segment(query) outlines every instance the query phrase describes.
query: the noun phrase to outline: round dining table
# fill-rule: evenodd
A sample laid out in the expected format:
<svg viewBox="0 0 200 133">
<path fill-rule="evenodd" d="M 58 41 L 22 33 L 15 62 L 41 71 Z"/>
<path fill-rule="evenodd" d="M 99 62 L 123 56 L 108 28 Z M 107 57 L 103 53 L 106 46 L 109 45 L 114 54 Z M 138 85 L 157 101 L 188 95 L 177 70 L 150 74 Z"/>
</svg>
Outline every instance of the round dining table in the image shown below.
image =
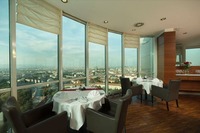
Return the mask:
<svg viewBox="0 0 200 133">
<path fill-rule="evenodd" d="M 132 81 L 137 82 L 135 83 L 139 84 L 143 85 L 143 88 L 147 94 L 150 94 L 151 92 L 151 86 L 153 85 L 161 87 L 163 87 L 163 81 L 156 78 L 152 79 L 148 79 L 138 78 L 137 79 Z"/>
<path fill-rule="evenodd" d="M 85 90 L 71 89 L 66 90 L 57 92 L 53 97 L 53 111 L 57 112 L 55 113 L 60 113 L 64 111 L 67 111 L 69 119 L 70 119 L 70 128 L 74 130 L 79 130 L 84 123 L 85 121 L 85 112 L 86 108 L 91 108 L 97 110 L 101 108 L 102 104 L 104 104 L 105 100 L 104 101 L 105 96 L 105 92 L 104 90 L 94 89 L 88 89 L 86 88 Z"/>
</svg>

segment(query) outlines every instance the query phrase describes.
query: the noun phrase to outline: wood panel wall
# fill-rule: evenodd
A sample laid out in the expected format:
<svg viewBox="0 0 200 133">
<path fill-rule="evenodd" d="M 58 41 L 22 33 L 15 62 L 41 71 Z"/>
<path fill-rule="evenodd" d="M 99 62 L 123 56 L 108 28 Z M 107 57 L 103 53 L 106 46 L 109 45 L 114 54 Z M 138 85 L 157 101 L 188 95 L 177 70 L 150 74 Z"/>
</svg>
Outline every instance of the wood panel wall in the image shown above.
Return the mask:
<svg viewBox="0 0 200 133">
<path fill-rule="evenodd" d="M 160 36 L 158 39 L 157 48 L 157 55 L 158 53 L 157 60 L 158 63 L 157 64 L 157 74 L 158 72 L 157 77 L 158 78 L 163 80 L 164 78 L 164 36 Z"/>
<path fill-rule="evenodd" d="M 181 83 L 180 91 L 185 91 L 200 92 L 200 76 L 176 76 L 176 70 L 179 69 L 183 69 L 183 67 L 176 67 L 176 39 L 175 32 L 164 32 L 162 35 L 157 38 L 157 60 L 158 58 L 157 70 L 158 74 L 157 75 L 158 78 L 163 80 L 164 82 L 164 84 L 168 84 L 169 80 L 172 79 L 180 79 L 182 80 Z M 190 69 L 190 73 L 192 74 L 196 73 L 196 70 L 200 70 L 200 66 L 192 66 Z"/>
<path fill-rule="evenodd" d="M 160 36 L 157 39 L 157 49 L 158 53 L 157 58 L 158 56 L 157 72 L 158 72 L 157 76 L 158 78 L 163 80 L 164 82 L 164 84 L 166 84 L 168 83 L 170 79 L 174 79 L 176 78 L 175 74 L 176 68 L 175 66 L 176 62 L 176 38 L 175 31 L 171 31 L 173 32 L 165 32 Z"/>
</svg>

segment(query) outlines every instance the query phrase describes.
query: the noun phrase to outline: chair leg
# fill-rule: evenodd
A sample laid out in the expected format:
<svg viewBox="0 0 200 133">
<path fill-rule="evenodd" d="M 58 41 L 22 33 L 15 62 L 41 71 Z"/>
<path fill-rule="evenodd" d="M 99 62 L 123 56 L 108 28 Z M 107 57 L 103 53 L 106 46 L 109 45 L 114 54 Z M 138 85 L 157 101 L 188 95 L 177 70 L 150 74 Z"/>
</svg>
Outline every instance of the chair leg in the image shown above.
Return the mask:
<svg viewBox="0 0 200 133">
<path fill-rule="evenodd" d="M 153 107 L 153 95 L 151 95 L 151 99 L 152 105 Z"/>
<path fill-rule="evenodd" d="M 126 126 L 124 126 L 124 133 L 126 133 Z"/>
<path fill-rule="evenodd" d="M 145 100 L 147 100 L 147 92 L 145 90 Z"/>
<path fill-rule="evenodd" d="M 7 119 L 3 113 L 3 122 L 7 122 Z"/>
<path fill-rule="evenodd" d="M 167 100 L 166 103 L 167 109 L 169 112 L 169 108 Z"/>
<path fill-rule="evenodd" d="M 142 104 L 143 97 L 141 93 L 141 102 Z"/>
<path fill-rule="evenodd" d="M 177 107 L 179 107 L 178 103 L 178 99 L 176 99 L 176 103 Z"/>
</svg>

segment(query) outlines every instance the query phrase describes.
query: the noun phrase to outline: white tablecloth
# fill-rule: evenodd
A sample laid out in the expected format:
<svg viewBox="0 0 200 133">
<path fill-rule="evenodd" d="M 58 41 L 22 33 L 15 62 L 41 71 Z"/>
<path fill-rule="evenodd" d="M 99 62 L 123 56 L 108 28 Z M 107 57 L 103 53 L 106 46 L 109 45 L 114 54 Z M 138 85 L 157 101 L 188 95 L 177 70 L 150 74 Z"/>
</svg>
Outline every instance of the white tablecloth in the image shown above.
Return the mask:
<svg viewBox="0 0 200 133">
<path fill-rule="evenodd" d="M 100 92 L 100 96 L 95 97 L 91 99 L 86 98 L 87 96 L 90 91 L 93 91 L 91 90 L 85 90 L 83 91 L 60 91 L 56 93 L 53 97 L 53 111 L 56 111 L 54 112 L 59 113 L 63 111 L 67 111 L 68 115 L 68 116 L 70 119 L 70 128 L 74 129 L 75 130 L 79 130 L 82 125 L 84 124 L 85 120 L 85 109 L 89 107 L 90 108 L 98 110 L 102 105 L 105 101 L 104 102 L 105 92 L 102 90 L 97 90 Z M 89 100 L 87 101 L 85 101 L 85 99 Z"/>
<path fill-rule="evenodd" d="M 147 79 L 141 79 L 143 80 L 139 79 L 141 80 L 136 80 L 137 85 L 138 84 L 142 84 L 143 85 L 143 89 L 145 90 L 147 94 L 150 94 L 151 90 L 151 86 L 154 85 L 161 87 L 163 87 L 163 81 L 156 79 L 151 80 Z"/>
</svg>

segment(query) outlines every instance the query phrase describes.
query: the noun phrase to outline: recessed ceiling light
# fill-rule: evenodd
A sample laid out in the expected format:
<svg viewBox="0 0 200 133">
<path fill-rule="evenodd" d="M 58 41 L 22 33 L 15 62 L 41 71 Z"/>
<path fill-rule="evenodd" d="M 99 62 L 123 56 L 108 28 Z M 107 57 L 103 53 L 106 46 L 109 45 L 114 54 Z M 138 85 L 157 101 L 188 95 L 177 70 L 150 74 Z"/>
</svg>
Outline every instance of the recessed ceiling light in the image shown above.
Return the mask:
<svg viewBox="0 0 200 133">
<path fill-rule="evenodd" d="M 60 0 L 64 3 L 68 3 L 68 0 Z"/>
<path fill-rule="evenodd" d="M 166 17 L 164 17 L 159 20 L 163 21 L 166 20 Z"/>
<path fill-rule="evenodd" d="M 144 23 L 140 22 L 133 25 L 136 27 L 140 27 L 144 25 Z"/>
<path fill-rule="evenodd" d="M 106 20 L 103 22 L 106 24 L 109 22 Z"/>
</svg>

